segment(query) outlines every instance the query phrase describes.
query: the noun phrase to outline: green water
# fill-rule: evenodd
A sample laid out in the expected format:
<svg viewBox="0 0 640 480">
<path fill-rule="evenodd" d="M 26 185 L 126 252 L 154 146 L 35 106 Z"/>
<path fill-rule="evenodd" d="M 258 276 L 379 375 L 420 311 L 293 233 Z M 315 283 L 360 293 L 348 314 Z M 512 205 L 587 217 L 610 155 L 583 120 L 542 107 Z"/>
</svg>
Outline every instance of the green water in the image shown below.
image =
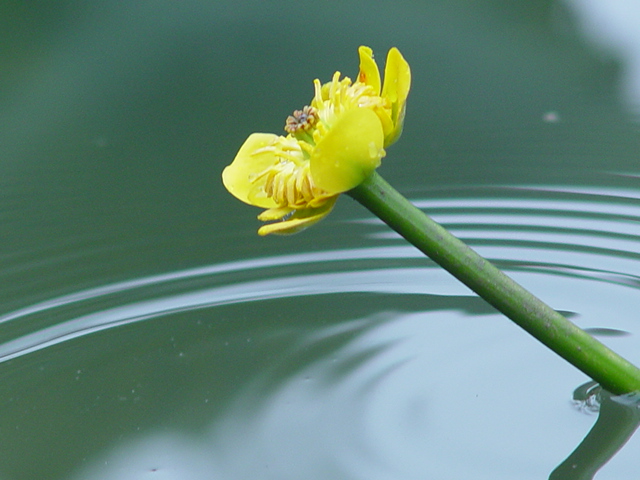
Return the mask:
<svg viewBox="0 0 640 480">
<path fill-rule="evenodd" d="M 637 364 L 640 251 L 640 102 L 638 10 L 634 2 L 541 1 L 243 2 L 194 0 L 179 2 L 0 2 L 0 480 L 61 479 L 453 479 L 546 478 L 578 445 L 598 418 L 584 403 L 572 404 L 573 391 L 589 380 L 533 340 L 396 237 L 347 196 L 324 222 L 294 237 L 258 238 L 258 210 L 238 202 L 221 187 L 220 174 L 252 131 L 281 133 L 286 116 L 310 102 L 314 77 L 327 82 L 335 70 L 355 76 L 358 45 L 371 45 L 381 62 L 389 48 L 397 45 L 412 66 L 413 81 L 403 136 L 385 157 L 380 173 L 418 205 L 553 306 Z M 597 479 L 633 478 L 640 465 L 635 436 L 598 474 Z"/>
</svg>

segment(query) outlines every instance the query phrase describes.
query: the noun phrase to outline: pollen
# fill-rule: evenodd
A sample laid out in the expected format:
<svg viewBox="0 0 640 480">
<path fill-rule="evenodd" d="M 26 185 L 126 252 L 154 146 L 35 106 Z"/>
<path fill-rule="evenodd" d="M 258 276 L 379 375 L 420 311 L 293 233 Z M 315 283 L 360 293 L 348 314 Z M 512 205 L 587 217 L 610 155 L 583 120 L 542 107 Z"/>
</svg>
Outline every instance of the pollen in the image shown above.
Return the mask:
<svg viewBox="0 0 640 480">
<path fill-rule="evenodd" d="M 314 107 L 306 106 L 301 110 L 297 110 L 293 112 L 293 115 L 289 116 L 286 121 L 285 130 L 289 133 L 293 134 L 300 131 L 308 131 L 312 129 L 318 120 L 318 112 Z"/>
</svg>

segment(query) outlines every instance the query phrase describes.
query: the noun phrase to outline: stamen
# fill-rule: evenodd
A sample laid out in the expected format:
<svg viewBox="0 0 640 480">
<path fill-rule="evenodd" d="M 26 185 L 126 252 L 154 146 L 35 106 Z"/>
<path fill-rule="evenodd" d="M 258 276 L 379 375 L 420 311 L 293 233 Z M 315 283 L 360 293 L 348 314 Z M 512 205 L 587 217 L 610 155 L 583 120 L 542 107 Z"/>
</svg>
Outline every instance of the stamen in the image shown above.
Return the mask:
<svg viewBox="0 0 640 480">
<path fill-rule="evenodd" d="M 293 134 L 299 131 L 306 131 L 311 130 L 318 120 L 317 110 L 314 107 L 306 106 L 301 110 L 297 110 L 293 112 L 293 115 L 289 116 L 286 121 L 285 130 L 289 133 Z"/>
<path fill-rule="evenodd" d="M 311 105 L 295 111 L 286 120 L 285 130 L 290 134 L 285 137 L 281 136 L 269 144 L 253 152 L 254 155 L 268 153 L 274 157 L 275 162 L 250 179 L 257 189 L 255 196 L 265 196 L 272 199 L 279 209 L 293 209 L 316 208 L 323 205 L 332 195 L 316 187 L 310 174 L 310 160 L 318 143 L 326 136 L 338 118 L 343 112 L 352 108 L 369 108 L 378 113 L 379 109 L 386 114 L 388 109 L 387 100 L 377 95 L 371 86 L 359 81 L 354 82 L 348 77 L 341 78 L 340 72 L 335 72 L 330 82 L 323 85 L 318 80 L 314 80 L 314 97 Z"/>
<path fill-rule="evenodd" d="M 315 79 L 314 82 L 314 102 L 318 105 L 322 105 L 323 100 L 322 95 L 322 86 L 319 80 L 320 79 Z"/>
</svg>

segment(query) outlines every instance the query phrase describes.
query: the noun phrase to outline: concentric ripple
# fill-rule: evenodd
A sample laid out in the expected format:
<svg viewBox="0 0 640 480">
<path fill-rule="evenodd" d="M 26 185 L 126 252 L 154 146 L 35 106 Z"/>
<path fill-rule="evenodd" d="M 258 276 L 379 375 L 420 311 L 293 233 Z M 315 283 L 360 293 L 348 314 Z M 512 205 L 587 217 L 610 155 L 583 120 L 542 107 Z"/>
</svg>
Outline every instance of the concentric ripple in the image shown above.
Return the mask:
<svg viewBox="0 0 640 480">
<path fill-rule="evenodd" d="M 363 248 L 313 252 L 237 261 L 122 282 L 61 297 L 2 315 L 0 322 L 15 334 L 0 345 L 2 362 L 107 329 L 145 321 L 151 326 L 160 318 L 194 311 L 213 318 L 220 307 L 236 305 L 235 315 L 254 326 L 262 322 L 252 305 L 259 304 L 261 314 L 277 323 L 282 316 L 303 315 L 309 301 L 322 301 L 327 322 L 295 335 L 239 385 L 235 401 L 213 415 L 205 433 L 195 438 L 179 431 L 148 432 L 106 452 L 80 472 L 77 478 L 127 478 L 126 470 L 174 472 L 168 478 L 194 478 L 206 472 L 207 478 L 364 479 L 545 478 L 585 435 L 594 419 L 571 408 L 571 392 L 587 379 L 489 307 L 377 221 L 357 221 L 367 245 Z M 416 199 L 415 203 L 555 308 L 571 315 L 572 320 L 636 363 L 640 362 L 637 312 L 640 305 L 640 196 L 635 192 L 590 189 L 504 188 L 489 192 L 475 190 L 447 199 Z M 624 478 L 639 469 L 638 440 L 634 438 L 597 479 Z M 258 330 L 245 333 L 255 339 Z"/>
</svg>

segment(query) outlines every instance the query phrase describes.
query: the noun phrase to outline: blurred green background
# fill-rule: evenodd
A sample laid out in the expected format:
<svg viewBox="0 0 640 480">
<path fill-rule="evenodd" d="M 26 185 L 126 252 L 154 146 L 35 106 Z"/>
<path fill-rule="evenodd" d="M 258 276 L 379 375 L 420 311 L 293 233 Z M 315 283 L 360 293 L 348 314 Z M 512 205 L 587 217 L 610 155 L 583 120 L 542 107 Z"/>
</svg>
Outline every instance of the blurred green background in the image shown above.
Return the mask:
<svg viewBox="0 0 640 480">
<path fill-rule="evenodd" d="M 258 225 L 251 217 L 258 212 L 235 201 L 220 186 L 220 173 L 250 132 L 281 132 L 284 119 L 311 99 L 313 78 L 328 80 L 336 69 L 355 76 L 359 44 L 371 45 L 382 62 L 388 48 L 398 46 L 412 65 L 413 81 L 404 138 L 391 149 L 380 173 L 410 196 L 412 189 L 474 183 L 560 183 L 574 179 L 598 182 L 603 172 L 636 171 L 640 139 L 619 92 L 620 62 L 583 42 L 573 11 L 561 2 L 454 1 L 346 2 L 228 2 L 219 0 L 172 2 L 0 2 L 0 142 L 3 281 L 0 300 L 10 308 L 88 282 L 125 278 L 265 251 L 315 243 L 334 228 L 329 223 L 314 232 L 322 237 L 299 236 L 289 240 L 256 239 L 250 234 Z M 52 285 L 41 285 L 62 269 L 66 274 Z M 335 217 L 354 206 L 343 200 Z M 558 116 L 558 123 L 542 121 L 549 112 Z"/>
</svg>

